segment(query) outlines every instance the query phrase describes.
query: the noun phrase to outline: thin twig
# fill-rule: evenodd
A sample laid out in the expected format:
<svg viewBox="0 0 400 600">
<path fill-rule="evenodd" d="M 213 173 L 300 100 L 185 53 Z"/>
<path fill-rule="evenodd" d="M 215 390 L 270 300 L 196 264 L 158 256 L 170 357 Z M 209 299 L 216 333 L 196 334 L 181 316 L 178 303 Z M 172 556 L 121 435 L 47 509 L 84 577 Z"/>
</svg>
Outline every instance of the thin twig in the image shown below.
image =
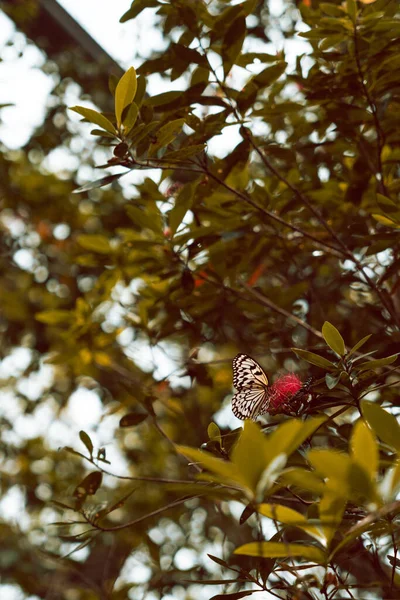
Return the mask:
<svg viewBox="0 0 400 600">
<path fill-rule="evenodd" d="M 128 528 L 141 522 L 147 519 L 162 513 L 170 509 L 180 505 L 191 499 L 202 497 L 199 495 L 189 495 L 176 500 L 153 511 L 136 519 L 123 524 L 112 527 L 103 527 L 92 521 L 87 515 L 83 514 L 83 516 L 88 524 L 89 524 L 96 529 L 105 532 L 116 531 Z"/>
</svg>

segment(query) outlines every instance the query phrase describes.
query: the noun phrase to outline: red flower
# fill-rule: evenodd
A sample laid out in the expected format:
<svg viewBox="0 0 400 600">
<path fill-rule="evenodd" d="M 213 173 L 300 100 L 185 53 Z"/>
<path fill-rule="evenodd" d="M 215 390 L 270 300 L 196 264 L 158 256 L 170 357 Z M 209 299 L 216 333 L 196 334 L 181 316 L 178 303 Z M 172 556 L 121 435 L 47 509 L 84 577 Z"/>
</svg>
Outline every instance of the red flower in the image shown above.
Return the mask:
<svg viewBox="0 0 400 600">
<path fill-rule="evenodd" d="M 292 414 L 297 412 L 298 408 L 298 402 L 301 391 L 303 387 L 303 383 L 297 375 L 293 374 L 285 374 L 275 381 L 270 387 L 268 400 L 269 402 L 268 413 L 272 415 L 279 414 Z"/>
</svg>

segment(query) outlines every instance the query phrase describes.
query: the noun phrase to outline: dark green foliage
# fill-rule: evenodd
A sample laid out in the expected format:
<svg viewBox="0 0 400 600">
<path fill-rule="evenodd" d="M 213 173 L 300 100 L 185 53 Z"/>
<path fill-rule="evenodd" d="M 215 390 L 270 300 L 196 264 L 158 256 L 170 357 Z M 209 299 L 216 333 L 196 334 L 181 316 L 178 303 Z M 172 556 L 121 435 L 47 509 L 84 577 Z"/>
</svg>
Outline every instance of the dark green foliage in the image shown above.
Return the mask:
<svg viewBox="0 0 400 600">
<path fill-rule="evenodd" d="M 75 171 L 67 178 L 45 173 L 32 158 L 39 147 L 42 157 L 58 146 L 67 148 L 74 136 L 68 125 L 35 133 L 24 152 L 2 152 L 0 166 L 2 186 L 0 312 L 2 358 L 21 347 L 30 349 L 30 364 L 2 381 L 25 420 L 40 407 L 51 407 L 53 420 L 63 419 L 71 394 L 82 387 L 94 391 L 103 406 L 99 429 L 76 431 L 66 447 L 59 449 L 45 429 L 33 437 L 12 438 L 13 416 L 4 411 L 2 446 L 2 493 L 16 486 L 22 491 L 32 530 L 21 532 L 5 519 L 0 531 L 6 541 L 4 581 L 17 583 L 26 595 L 48 598 L 53 562 L 38 561 L 36 544 L 51 557 L 65 556 L 53 592 L 56 597 L 81 600 L 137 598 L 243 598 L 254 590 L 297 599 L 394 598 L 399 594 L 398 526 L 400 479 L 400 437 L 397 357 L 400 351 L 399 318 L 400 140 L 399 118 L 400 14 L 396 1 L 285 2 L 282 37 L 301 37 L 309 41 L 309 53 L 296 58 L 265 45 L 277 20 L 270 17 L 267 1 L 135 0 L 120 21 L 135 19 L 145 10 L 152 10 L 166 41 L 166 50 L 132 66 L 120 78 L 111 78 L 106 107 L 114 106 L 114 113 L 77 106 L 71 109 L 93 125 L 93 144 L 79 162 L 93 167 L 95 152 L 106 152 L 103 176 L 84 183 Z M 294 419 L 285 410 L 229 428 L 218 410 L 229 405 L 232 389 L 231 359 L 240 351 L 260 360 L 272 383 L 280 371 L 296 371 L 304 381 L 312 374 L 311 395 Z M 53 369 L 35 403 L 30 399 L 26 381 L 45 361 Z M 116 582 L 127 559 L 131 555 L 150 570 L 144 584 L 129 578 Z M 171 83 L 168 90 L 150 97 L 145 83 L 155 73 Z M 185 570 L 177 557 L 180 549 L 193 550 L 194 563 Z M 45 515 L 51 500 L 57 515 L 55 527 L 48 528 Z M 18 250 L 30 252 L 32 267 L 18 263 Z M 151 354 L 155 357 L 151 373 L 140 368 Z M 72 551 L 86 549 L 78 564 Z M 61 86 L 57 111 L 64 111 Z M 183 75 L 185 90 L 174 82 Z M 16 235 L 9 222 L 21 223 Z"/>
</svg>

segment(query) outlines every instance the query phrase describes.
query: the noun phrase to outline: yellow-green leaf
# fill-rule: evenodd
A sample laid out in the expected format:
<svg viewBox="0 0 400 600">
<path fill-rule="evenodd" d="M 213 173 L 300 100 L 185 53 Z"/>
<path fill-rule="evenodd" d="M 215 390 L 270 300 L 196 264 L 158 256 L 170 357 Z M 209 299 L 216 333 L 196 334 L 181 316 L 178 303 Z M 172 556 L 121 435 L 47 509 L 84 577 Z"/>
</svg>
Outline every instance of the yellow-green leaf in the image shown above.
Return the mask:
<svg viewBox="0 0 400 600">
<path fill-rule="evenodd" d="M 210 440 L 216 440 L 221 441 L 221 433 L 219 428 L 217 424 L 213 422 L 211 422 L 208 426 L 207 430 L 208 436 Z"/>
<path fill-rule="evenodd" d="M 386 411 L 378 404 L 365 400 L 361 402 L 361 409 L 363 417 L 381 440 L 393 448 L 400 452 L 400 426 L 394 416 Z"/>
<path fill-rule="evenodd" d="M 331 489 L 327 488 L 319 504 L 319 510 L 322 527 L 328 546 L 341 522 L 346 503 L 346 497 L 336 493 Z"/>
<path fill-rule="evenodd" d="M 357 370 L 360 371 L 369 370 L 382 367 L 393 363 L 397 360 L 399 354 L 395 354 L 384 358 L 368 361 L 357 366 Z"/>
<path fill-rule="evenodd" d="M 257 505 L 257 512 L 277 522 L 297 527 L 301 529 L 322 543 L 325 543 L 325 537 L 318 527 L 312 524 L 309 524 L 306 517 L 300 513 L 288 507 L 275 504 L 270 504 L 265 503 Z"/>
<path fill-rule="evenodd" d="M 124 74 L 118 82 L 115 92 L 115 113 L 118 127 L 122 126 L 121 125 L 122 113 L 127 106 L 133 102 L 136 93 L 137 85 L 136 73 L 134 68 L 130 67 Z"/>
<path fill-rule="evenodd" d="M 169 225 L 171 231 L 171 235 L 174 236 L 178 228 L 187 212 L 191 207 L 195 189 L 195 185 L 187 183 L 182 189 L 175 200 L 175 205 L 171 210 L 168 215 Z"/>
<path fill-rule="evenodd" d="M 177 446 L 177 450 L 182 454 L 202 466 L 213 474 L 212 480 L 221 483 L 235 483 L 247 487 L 247 483 L 239 472 L 236 465 L 222 459 L 218 459 L 207 452 L 184 446 Z"/>
<path fill-rule="evenodd" d="M 298 356 L 304 360 L 310 363 L 325 369 L 328 370 L 336 370 L 336 365 L 330 361 L 312 352 L 311 352 L 296 348 L 292 348 L 293 352 Z"/>
<path fill-rule="evenodd" d="M 105 116 L 98 112 L 92 109 L 83 107 L 76 106 L 69 108 L 84 117 L 88 121 L 97 125 L 103 129 L 116 136 L 117 132 L 113 125 Z"/>
<path fill-rule="evenodd" d="M 164 125 L 156 134 L 157 141 L 153 144 L 151 144 L 149 151 L 149 156 L 153 156 L 157 151 L 167 145 L 175 139 L 181 130 L 185 122 L 185 119 L 181 118 L 172 121 Z"/>
<path fill-rule="evenodd" d="M 346 350 L 344 341 L 341 335 L 337 329 L 330 323 L 327 320 L 322 327 L 322 334 L 328 346 L 337 354 L 341 357 L 345 354 Z"/>
<path fill-rule="evenodd" d="M 363 468 L 373 481 L 374 480 L 377 472 L 379 454 L 376 439 L 373 433 L 364 421 L 359 419 L 354 426 L 350 443 L 351 451 L 353 460 Z"/>
<path fill-rule="evenodd" d="M 307 546 L 304 544 L 288 544 L 276 542 L 267 542 L 252 542 L 239 547 L 233 552 L 236 554 L 251 556 L 257 556 L 266 558 L 291 557 L 295 557 L 304 558 L 319 564 L 324 564 L 326 559 L 325 553 L 320 549 L 314 546 Z"/>
</svg>

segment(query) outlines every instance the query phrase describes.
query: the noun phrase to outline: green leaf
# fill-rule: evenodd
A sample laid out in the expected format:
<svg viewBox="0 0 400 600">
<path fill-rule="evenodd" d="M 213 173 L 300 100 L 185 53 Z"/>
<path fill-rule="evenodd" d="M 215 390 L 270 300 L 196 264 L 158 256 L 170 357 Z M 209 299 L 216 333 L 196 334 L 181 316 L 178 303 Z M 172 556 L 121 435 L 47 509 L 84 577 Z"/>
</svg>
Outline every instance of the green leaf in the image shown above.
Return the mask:
<svg viewBox="0 0 400 600">
<path fill-rule="evenodd" d="M 361 403 L 361 410 L 364 418 L 377 435 L 382 441 L 400 452 L 400 427 L 395 416 L 386 411 L 378 404 L 364 400 Z"/>
<path fill-rule="evenodd" d="M 104 186 L 112 183 L 128 173 L 128 170 L 127 172 L 109 175 L 93 182 L 88 183 L 78 188 L 71 193 L 75 194 L 80 193 Z"/>
<path fill-rule="evenodd" d="M 234 554 L 263 557 L 268 558 L 285 558 L 283 557 L 303 558 L 319 564 L 325 564 L 326 556 L 322 550 L 314 546 L 307 546 L 304 544 L 288 544 L 276 542 L 252 542 L 241 546 L 235 549 Z"/>
<path fill-rule="evenodd" d="M 231 69 L 240 53 L 246 34 L 246 23 L 244 15 L 239 15 L 232 23 L 229 27 L 223 39 L 221 51 L 221 55 L 223 59 L 224 76 L 226 77 Z"/>
<path fill-rule="evenodd" d="M 280 77 L 285 71 L 287 64 L 284 60 L 275 65 L 268 67 L 255 76 L 251 81 L 254 84 L 260 89 L 270 85 Z"/>
<path fill-rule="evenodd" d="M 338 383 L 339 383 L 343 372 L 339 372 L 338 374 L 331 375 L 333 374 L 327 373 L 325 376 L 325 381 L 328 389 L 334 389 Z"/>
<path fill-rule="evenodd" d="M 354 461 L 362 467 L 369 476 L 371 480 L 375 479 L 378 467 L 379 454 L 376 439 L 370 428 L 364 421 L 360 419 L 356 423 L 353 428 L 352 436 L 350 442 L 351 453 Z"/>
<path fill-rule="evenodd" d="M 216 440 L 221 441 L 221 433 L 219 428 L 217 424 L 213 422 L 212 422 L 208 425 L 207 432 L 208 436 L 210 440 Z"/>
<path fill-rule="evenodd" d="M 99 471 L 95 471 L 86 476 L 78 485 L 73 492 L 73 496 L 77 498 L 82 498 L 88 495 L 94 495 L 97 491 L 101 484 L 102 480 L 102 473 Z"/>
<path fill-rule="evenodd" d="M 171 230 L 172 237 L 174 236 L 177 230 L 188 210 L 191 208 L 195 189 L 195 184 L 191 184 L 187 183 L 181 190 L 175 200 L 175 205 L 171 210 L 168 215 L 169 222 L 169 226 Z"/>
<path fill-rule="evenodd" d="M 79 433 L 79 436 L 83 444 L 85 445 L 89 452 L 90 458 L 94 457 L 93 456 L 93 444 L 89 436 L 85 431 L 81 430 Z"/>
<path fill-rule="evenodd" d="M 142 75 L 137 78 L 137 86 L 136 93 L 134 99 L 135 104 L 139 107 L 140 107 L 143 101 L 145 95 L 146 87 L 146 78 Z"/>
<path fill-rule="evenodd" d="M 137 226 L 141 229 L 148 229 L 152 230 L 157 233 L 161 233 L 162 229 L 162 224 L 160 215 L 156 215 L 156 219 L 154 214 L 149 214 L 144 210 L 138 207 L 133 205 L 126 206 L 126 211 L 128 215 L 136 226 Z"/>
<path fill-rule="evenodd" d="M 141 423 L 145 420 L 147 419 L 148 415 L 147 413 L 128 413 L 121 418 L 119 422 L 119 426 L 122 428 L 131 427 L 135 426 Z"/>
<path fill-rule="evenodd" d="M 397 229 L 400 228 L 400 223 L 379 214 L 372 214 L 371 216 L 377 221 L 383 225 L 389 226 Z"/>
<path fill-rule="evenodd" d="M 121 125 L 122 114 L 125 108 L 133 102 L 136 93 L 137 83 L 136 73 L 134 68 L 130 67 L 124 74 L 118 82 L 115 92 L 115 111 L 117 126 L 120 127 Z"/>
<path fill-rule="evenodd" d="M 182 148 L 178 150 L 166 153 L 163 157 L 164 160 L 177 160 L 182 161 L 186 159 L 196 155 L 205 150 L 205 144 L 198 144 L 200 145 L 195 145 Z"/>
<path fill-rule="evenodd" d="M 110 242 L 106 236 L 99 234 L 82 234 L 77 237 L 78 244 L 84 248 L 91 251 L 102 254 L 110 254 L 111 250 Z"/>
<path fill-rule="evenodd" d="M 98 112 L 92 109 L 83 107 L 76 106 L 69 108 L 84 117 L 88 121 L 97 125 L 103 129 L 116 136 L 117 132 L 113 125 L 105 116 Z"/>
<path fill-rule="evenodd" d="M 320 367 L 326 370 L 336 370 L 336 365 L 330 361 L 314 353 L 300 349 L 296 348 L 292 348 L 293 352 L 298 356 L 304 360 L 310 363 Z"/>
<path fill-rule="evenodd" d="M 177 136 L 185 123 L 185 119 L 181 118 L 172 121 L 164 125 L 156 134 L 157 141 L 151 144 L 149 151 L 149 156 L 153 156 L 157 151 L 172 142 Z"/>
<path fill-rule="evenodd" d="M 130 7 L 122 16 L 119 21 L 121 23 L 127 22 L 129 20 L 133 19 L 141 13 L 144 9 L 153 7 L 157 7 L 159 4 L 158 0 L 133 0 Z"/>
<path fill-rule="evenodd" d="M 124 135 L 129 135 L 130 132 L 134 126 L 136 122 L 138 114 L 139 109 L 135 102 L 132 102 L 129 107 L 128 111 L 125 118 L 124 117 L 123 123 Z"/>
<path fill-rule="evenodd" d="M 306 490 L 314 493 L 318 495 L 322 495 L 324 488 L 324 484 L 321 478 L 316 475 L 316 473 L 300 468 L 291 467 L 284 471 L 279 479 L 284 485 L 290 485 L 302 490 Z"/>
<path fill-rule="evenodd" d="M 364 337 L 360 340 L 352 347 L 348 353 L 348 357 L 358 351 L 362 346 L 363 345 L 368 341 L 372 334 L 368 334 L 368 335 Z"/>
<path fill-rule="evenodd" d="M 322 334 L 328 346 L 337 354 L 341 357 L 345 356 L 346 350 L 344 341 L 341 335 L 337 329 L 330 323 L 327 320 L 322 327 Z"/>
<path fill-rule="evenodd" d="M 357 365 L 357 371 L 371 370 L 394 363 L 397 359 L 399 354 L 395 354 L 381 359 L 379 359 L 368 361 L 359 365 Z"/>
</svg>

